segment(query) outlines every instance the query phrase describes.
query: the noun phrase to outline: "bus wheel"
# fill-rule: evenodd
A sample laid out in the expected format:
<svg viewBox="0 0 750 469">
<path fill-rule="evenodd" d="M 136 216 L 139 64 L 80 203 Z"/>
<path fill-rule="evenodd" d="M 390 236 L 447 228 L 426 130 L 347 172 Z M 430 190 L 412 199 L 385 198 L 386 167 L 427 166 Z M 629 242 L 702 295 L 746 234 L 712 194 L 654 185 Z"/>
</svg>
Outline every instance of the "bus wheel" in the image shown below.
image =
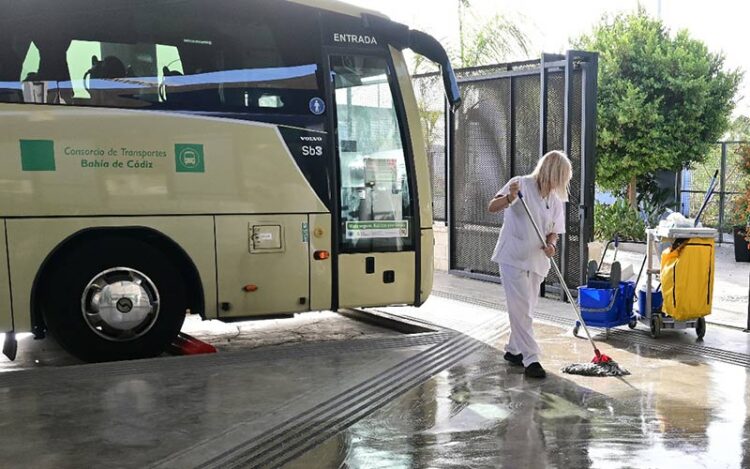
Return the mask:
<svg viewBox="0 0 750 469">
<path fill-rule="evenodd" d="M 180 331 L 185 317 L 187 306 L 183 277 L 180 272 L 161 251 L 145 241 L 124 236 L 109 236 L 80 243 L 67 250 L 52 267 L 48 280 L 39 293 L 48 330 L 68 352 L 85 361 L 94 362 L 143 358 L 159 355 Z"/>
</svg>

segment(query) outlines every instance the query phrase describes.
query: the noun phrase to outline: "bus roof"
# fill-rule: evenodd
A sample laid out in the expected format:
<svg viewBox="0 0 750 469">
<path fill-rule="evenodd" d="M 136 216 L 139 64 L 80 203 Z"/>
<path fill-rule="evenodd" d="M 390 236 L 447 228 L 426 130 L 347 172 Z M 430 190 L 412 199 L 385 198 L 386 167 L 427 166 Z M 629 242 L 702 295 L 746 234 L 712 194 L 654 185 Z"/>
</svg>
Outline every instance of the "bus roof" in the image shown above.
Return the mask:
<svg viewBox="0 0 750 469">
<path fill-rule="evenodd" d="M 318 8 L 352 16 L 360 17 L 364 14 L 376 15 L 384 18 L 388 18 L 387 16 L 377 11 L 364 8 L 340 1 L 336 0 L 286 0 L 290 2 L 305 5 L 311 7 Z"/>
<path fill-rule="evenodd" d="M 377 11 L 361 7 L 337 0 L 285 0 L 285 1 L 311 7 L 351 16 L 360 17 L 363 15 L 368 14 L 385 18 L 389 17 Z M 0 0 L 0 5 L 4 6 L 7 2 L 12 12 L 14 4 L 22 3 L 24 2 L 15 2 L 12 0 Z M 1 22 L 7 18 L 11 21 L 17 21 L 17 18 L 10 17 L 6 16 L 0 19 Z"/>
</svg>

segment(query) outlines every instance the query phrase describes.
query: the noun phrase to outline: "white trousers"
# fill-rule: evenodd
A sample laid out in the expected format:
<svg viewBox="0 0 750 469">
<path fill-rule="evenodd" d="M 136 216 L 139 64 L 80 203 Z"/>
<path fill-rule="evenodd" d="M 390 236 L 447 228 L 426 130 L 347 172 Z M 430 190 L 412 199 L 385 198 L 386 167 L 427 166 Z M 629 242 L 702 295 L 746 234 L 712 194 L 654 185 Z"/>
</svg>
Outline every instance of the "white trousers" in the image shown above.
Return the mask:
<svg viewBox="0 0 750 469">
<path fill-rule="evenodd" d="M 540 349 L 534 337 L 532 322 L 532 315 L 538 301 L 541 284 L 545 278 L 535 273 L 505 264 L 500 264 L 503 285 L 505 290 L 511 331 L 509 341 L 504 350 L 514 355 L 523 354 L 523 365 L 527 366 L 534 362 L 539 362 Z"/>
</svg>

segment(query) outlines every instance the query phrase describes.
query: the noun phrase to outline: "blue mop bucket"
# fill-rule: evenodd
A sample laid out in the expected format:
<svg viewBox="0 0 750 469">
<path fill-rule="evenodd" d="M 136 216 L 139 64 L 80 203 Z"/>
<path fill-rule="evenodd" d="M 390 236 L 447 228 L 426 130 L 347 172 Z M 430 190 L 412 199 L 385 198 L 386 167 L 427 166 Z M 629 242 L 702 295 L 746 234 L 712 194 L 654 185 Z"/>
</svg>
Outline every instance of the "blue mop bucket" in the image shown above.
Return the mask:
<svg viewBox="0 0 750 469">
<path fill-rule="evenodd" d="M 660 312 L 662 308 L 663 302 L 663 296 L 661 291 L 653 291 L 652 289 L 651 296 L 652 308 L 652 312 Z M 644 287 L 638 291 L 638 311 L 642 316 L 646 316 L 646 291 Z"/>
<path fill-rule="evenodd" d="M 587 326 L 610 328 L 620 326 L 628 323 L 632 314 L 633 298 L 635 287 L 634 282 L 620 282 L 618 288 L 610 288 L 609 283 L 605 282 L 592 281 L 587 285 L 578 288 L 578 301 L 582 317 Z"/>
</svg>

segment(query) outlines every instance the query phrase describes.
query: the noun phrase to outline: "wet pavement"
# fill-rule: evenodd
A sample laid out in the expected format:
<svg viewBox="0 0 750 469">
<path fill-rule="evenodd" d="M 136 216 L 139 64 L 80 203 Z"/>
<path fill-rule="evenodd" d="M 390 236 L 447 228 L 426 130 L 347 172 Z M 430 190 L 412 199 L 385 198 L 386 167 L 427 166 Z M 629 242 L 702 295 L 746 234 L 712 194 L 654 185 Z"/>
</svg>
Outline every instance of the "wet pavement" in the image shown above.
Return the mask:
<svg viewBox="0 0 750 469">
<path fill-rule="evenodd" d="M 724 359 L 735 353 L 739 354 L 735 362 L 750 365 L 750 334 L 742 333 L 739 327 L 725 327 L 715 323 L 709 323 L 704 340 L 698 340 L 694 329 L 676 330 L 662 330 L 661 338 L 654 340 L 650 336 L 648 327 L 639 323 L 635 331 L 631 331 L 625 326 L 609 330 L 614 346 L 619 346 L 618 338 L 629 342 L 637 342 L 647 347 L 671 350 L 675 345 L 686 351 L 690 349 L 699 356 L 711 356 L 718 359 Z M 496 311 L 504 311 L 506 306 L 504 290 L 501 284 L 480 281 L 448 274 L 444 272 L 436 272 L 433 298 L 447 299 Z M 560 301 L 551 294 L 547 297 L 540 298 L 534 316 L 536 320 L 551 322 L 565 328 L 571 328 L 575 322 L 575 314 L 569 304 Z M 605 339 L 605 331 L 598 329 L 592 329 L 599 339 Z M 430 311 L 429 317 L 442 317 L 439 311 Z M 450 321 L 450 317 L 443 317 L 442 321 Z M 707 322 L 712 321 L 712 315 L 708 315 Z M 413 314 L 420 315 L 424 314 L 418 311 Z"/>
<path fill-rule="evenodd" d="M 714 288 L 713 292 L 712 313 L 706 318 L 709 323 L 740 329 L 748 328 L 748 298 L 750 278 L 750 263 L 735 262 L 733 244 L 716 244 Z M 632 281 L 636 278 L 642 262 L 644 258 L 645 246 L 622 243 L 616 259 L 622 263 L 624 272 L 633 272 Z M 445 292 L 455 290 L 461 279 L 454 275 L 450 275 L 444 270 L 435 270 L 435 290 Z M 443 245 L 442 252 L 436 247 L 436 256 L 447 256 L 440 263 L 442 268 L 446 270 L 448 263 L 447 245 Z M 614 256 L 614 249 L 610 247 L 604 261 L 604 271 L 607 271 Z M 468 291 L 476 290 L 471 284 L 482 286 L 485 282 L 469 281 Z M 654 268 L 658 268 L 659 256 L 654 256 Z M 591 252 L 598 262 L 600 252 Z M 645 284 L 645 275 L 641 279 L 640 284 Z M 468 287 L 464 282 L 461 288 Z M 443 234 L 443 238 L 447 238 L 447 234 Z"/>
<path fill-rule="evenodd" d="M 287 467 L 326 467 L 407 468 L 416 467 L 563 468 L 606 467 L 749 467 L 750 461 L 747 369 L 678 355 L 668 356 L 637 349 L 615 351 L 617 360 L 634 374 L 624 378 L 591 378 L 563 375 L 557 370 L 566 363 L 590 360 L 591 352 L 587 344 L 573 340 L 554 327 L 537 325 L 550 376 L 544 380 L 530 380 L 523 376 L 522 369 L 506 365 L 497 349 L 488 347 L 446 370 L 332 438 L 325 444 L 291 463 Z"/>
<path fill-rule="evenodd" d="M 444 337 L 437 336 L 434 340 L 406 337 L 410 341 L 388 338 L 342 343 L 331 342 L 289 347 L 272 347 L 263 352 L 254 350 L 190 357 L 169 357 L 129 362 L 39 368 L 0 375 L 0 467 L 71 468 L 94 467 L 194 467 L 211 461 L 225 452 L 241 448 L 271 432 L 281 423 L 322 405 L 353 386 L 364 383 L 422 352 Z"/>
<path fill-rule="evenodd" d="M 271 319 L 225 323 L 217 320 L 203 321 L 198 315 L 188 315 L 181 331 L 189 334 L 216 347 L 220 353 L 249 350 L 259 348 L 323 342 L 333 342 L 364 338 L 399 337 L 401 333 L 387 328 L 352 320 L 339 314 L 328 311 L 299 314 L 289 318 Z M 79 365 L 84 363 L 68 354 L 50 337 L 43 340 L 34 340 L 30 334 L 19 335 L 18 355 L 15 361 L 11 361 L 0 354 L 0 372 L 25 370 L 34 368 Z M 0 333 L 0 344 L 5 336 Z"/>
<path fill-rule="evenodd" d="M 543 351 L 543 363 L 549 374 L 546 380 L 527 380 L 522 369 L 505 364 L 501 351 L 508 334 L 507 315 L 501 311 L 501 286 L 456 278 L 448 291 L 438 278 L 438 290 L 422 308 L 385 308 L 384 312 L 434 324 L 435 332 L 402 334 L 326 313 L 297 318 L 297 322 L 232 325 L 191 324 L 193 334 L 204 335 L 219 346 L 222 353 L 209 356 L 160 358 L 133 362 L 88 365 L 51 361 L 19 371 L 0 373 L 0 467 L 182 467 L 391 468 L 494 467 L 520 468 L 643 467 L 750 467 L 750 345 L 745 333 L 711 326 L 704 342 L 697 341 L 693 331 L 672 332 L 655 341 L 644 328 L 613 330 L 606 342 L 604 331 L 594 331 L 602 349 L 633 374 L 618 379 L 563 375 L 559 370 L 567 364 L 587 362 L 594 356 L 588 341 L 572 336 L 569 304 L 542 300 L 534 326 Z"/>
</svg>

